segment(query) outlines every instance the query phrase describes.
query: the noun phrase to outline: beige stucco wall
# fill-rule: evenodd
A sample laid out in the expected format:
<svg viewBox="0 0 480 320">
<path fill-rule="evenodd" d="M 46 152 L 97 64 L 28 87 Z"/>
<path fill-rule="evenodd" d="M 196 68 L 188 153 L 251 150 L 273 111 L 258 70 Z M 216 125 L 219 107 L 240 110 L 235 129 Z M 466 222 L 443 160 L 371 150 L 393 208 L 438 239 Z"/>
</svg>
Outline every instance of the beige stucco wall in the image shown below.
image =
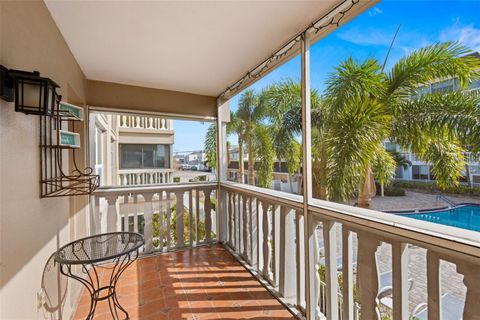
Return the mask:
<svg viewBox="0 0 480 320">
<path fill-rule="evenodd" d="M 48 315 L 45 310 L 36 311 L 36 293 L 40 289 L 45 265 L 50 255 L 61 245 L 86 234 L 86 197 L 39 199 L 39 117 L 14 112 L 14 104 L 0 100 L 0 270 L 0 319 L 45 319 Z M 83 105 L 86 99 L 86 82 L 84 76 L 68 48 L 43 2 L 39 1 L 0 1 L 0 63 L 9 68 L 40 71 L 42 75 L 52 78 L 61 86 L 60 92 L 66 100 Z M 51 306 L 57 305 L 56 280 L 53 272 L 47 272 L 44 284 L 52 301 Z M 79 286 L 69 281 L 69 288 L 64 305 L 64 315 L 69 317 Z M 84 131 L 81 127 L 78 131 L 82 133 L 82 142 L 85 146 Z M 80 155 L 78 160 L 84 164 L 84 156 Z"/>
<path fill-rule="evenodd" d="M 174 115 L 184 115 L 202 117 L 216 117 L 217 111 L 216 98 L 208 96 L 165 90 L 126 85 L 106 82 L 88 80 L 88 92 L 87 104 L 94 107 L 113 108 L 119 110 L 159 112 Z"/>
</svg>

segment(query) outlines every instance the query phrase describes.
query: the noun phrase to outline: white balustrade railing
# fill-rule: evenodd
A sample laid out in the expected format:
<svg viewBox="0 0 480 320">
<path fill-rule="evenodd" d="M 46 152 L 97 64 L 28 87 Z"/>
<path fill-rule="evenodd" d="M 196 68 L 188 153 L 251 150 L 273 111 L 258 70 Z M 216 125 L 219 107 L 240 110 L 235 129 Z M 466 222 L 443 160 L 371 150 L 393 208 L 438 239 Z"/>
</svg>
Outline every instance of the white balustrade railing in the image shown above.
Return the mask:
<svg viewBox="0 0 480 320">
<path fill-rule="evenodd" d="M 119 125 L 119 128 L 139 129 L 156 130 L 173 130 L 173 120 L 160 117 L 156 116 L 151 116 L 129 115 L 117 115 L 117 121 Z"/>
<path fill-rule="evenodd" d="M 218 237 L 216 218 L 216 203 L 217 183 L 204 183 L 202 184 L 180 184 L 144 187 L 114 188 L 101 188 L 95 191 L 91 211 L 90 227 L 93 233 L 120 231 L 140 232 L 145 238 L 145 253 L 196 246 L 200 244 L 211 243 Z"/>
<path fill-rule="evenodd" d="M 118 171 L 118 181 L 121 186 L 149 185 L 164 184 L 172 183 L 173 174 L 174 170 L 172 169 L 122 169 Z"/>
<path fill-rule="evenodd" d="M 301 196 L 229 182 L 220 183 L 220 211 L 223 221 L 221 237 L 242 262 L 280 298 L 294 310 L 301 312 L 310 311 L 310 319 L 366 319 L 389 319 L 400 320 L 413 319 L 409 305 L 410 276 L 413 271 L 409 262 L 409 250 L 425 250 L 427 304 L 429 320 L 452 320 L 446 316 L 441 317 L 441 311 L 448 315 L 449 311 L 442 310 L 442 298 L 440 261 L 446 261 L 456 266 L 456 271 L 463 276 L 463 284 L 466 288 L 466 297 L 457 308 L 463 308 L 463 320 L 480 319 L 480 233 L 422 221 L 400 216 L 318 200 L 311 200 L 308 209 L 308 228 L 304 226 L 303 200 Z M 381 288 L 378 252 L 379 246 L 391 246 L 391 254 L 387 255 L 391 269 L 391 284 L 386 288 Z M 310 305 L 306 305 L 305 289 L 306 269 L 310 272 Z M 309 260 L 305 261 L 305 239 L 309 239 Z M 386 291 L 390 304 L 384 301 Z M 386 314 L 380 310 L 389 309 Z"/>
<path fill-rule="evenodd" d="M 463 91 L 464 94 L 468 96 L 473 98 L 477 98 L 480 97 L 480 88 L 476 88 L 472 89 Z"/>
</svg>

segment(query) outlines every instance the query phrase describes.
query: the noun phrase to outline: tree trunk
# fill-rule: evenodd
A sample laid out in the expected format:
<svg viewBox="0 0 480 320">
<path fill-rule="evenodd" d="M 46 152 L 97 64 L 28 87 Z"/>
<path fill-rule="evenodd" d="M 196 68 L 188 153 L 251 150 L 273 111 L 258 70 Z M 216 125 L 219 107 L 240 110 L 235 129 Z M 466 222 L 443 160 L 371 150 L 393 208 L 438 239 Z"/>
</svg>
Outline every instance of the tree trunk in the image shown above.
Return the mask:
<svg viewBox="0 0 480 320">
<path fill-rule="evenodd" d="M 255 173 L 254 164 L 255 166 L 254 159 L 255 159 L 253 149 L 253 142 L 251 137 L 247 143 L 248 145 L 248 184 L 253 185 L 255 185 Z"/>
<path fill-rule="evenodd" d="M 238 163 L 239 166 L 237 180 L 238 182 L 243 184 L 244 182 L 244 173 L 243 154 L 243 136 L 242 138 L 239 134 L 238 142 L 239 146 L 239 151 L 238 149 L 239 154 L 239 158 Z"/>
<path fill-rule="evenodd" d="M 358 204 L 359 207 L 369 208 L 371 205 L 371 198 L 375 195 L 376 191 L 373 173 L 370 167 L 366 171 L 365 175 L 359 187 Z"/>
<path fill-rule="evenodd" d="M 382 181 L 381 186 L 381 197 L 384 197 L 384 184 Z"/>
<path fill-rule="evenodd" d="M 465 162 L 466 175 L 467 183 L 469 187 L 472 187 L 473 186 L 470 175 L 470 166 L 468 162 L 468 158 L 466 164 Z"/>
</svg>

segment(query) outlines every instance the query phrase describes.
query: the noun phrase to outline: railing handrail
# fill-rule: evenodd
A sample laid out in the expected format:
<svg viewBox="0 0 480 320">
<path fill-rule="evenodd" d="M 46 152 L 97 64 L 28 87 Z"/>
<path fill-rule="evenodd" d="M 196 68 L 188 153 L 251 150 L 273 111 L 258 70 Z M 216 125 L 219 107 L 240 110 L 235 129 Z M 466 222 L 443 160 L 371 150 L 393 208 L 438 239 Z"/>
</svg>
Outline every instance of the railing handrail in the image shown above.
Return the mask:
<svg viewBox="0 0 480 320">
<path fill-rule="evenodd" d="M 443 248 L 447 255 L 457 252 L 463 256 L 468 255 L 480 259 L 480 233 L 477 232 L 405 217 L 401 215 L 392 214 L 323 200 L 313 199 L 308 209 L 317 214 L 318 218 L 338 221 L 356 229 L 365 229 L 380 235 L 385 235 L 390 238 L 395 237 L 416 244 L 420 244 L 425 247 L 434 247 L 436 251 Z M 221 182 L 219 186 L 242 193 L 250 193 L 262 198 L 268 199 L 272 203 L 279 203 L 294 208 L 301 209 L 303 204 L 302 196 L 275 190 L 266 189 L 234 182 Z"/>
<path fill-rule="evenodd" d="M 251 193 L 256 195 L 263 199 L 265 199 L 274 204 L 279 203 L 295 209 L 301 210 L 303 207 L 303 197 L 300 195 L 289 193 L 271 189 L 267 189 L 249 185 L 229 181 L 227 182 L 221 182 L 220 186 L 231 190 L 243 193 Z"/>
<path fill-rule="evenodd" d="M 152 172 L 172 172 L 175 170 L 172 168 L 136 168 L 128 169 L 124 168 L 122 169 L 118 169 L 118 171 L 120 174 L 129 173 L 133 173 Z"/>
<path fill-rule="evenodd" d="M 194 182 L 196 183 L 179 183 L 165 184 L 150 186 L 125 186 L 105 187 L 101 187 L 94 191 L 94 195 L 99 196 L 105 196 L 118 194 L 131 193 L 154 193 L 162 191 L 181 191 L 193 189 L 197 189 L 214 188 L 218 186 L 218 182 L 204 182 L 200 183 Z"/>
</svg>

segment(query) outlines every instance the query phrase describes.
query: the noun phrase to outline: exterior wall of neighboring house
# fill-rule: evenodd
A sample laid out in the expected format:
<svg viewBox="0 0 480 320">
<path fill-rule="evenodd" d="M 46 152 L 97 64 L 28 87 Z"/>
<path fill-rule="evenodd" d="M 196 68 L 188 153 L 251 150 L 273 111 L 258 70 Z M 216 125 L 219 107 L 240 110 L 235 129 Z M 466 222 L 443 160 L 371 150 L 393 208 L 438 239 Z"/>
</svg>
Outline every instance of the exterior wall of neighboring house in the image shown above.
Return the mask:
<svg viewBox="0 0 480 320">
<path fill-rule="evenodd" d="M 53 266 L 52 255 L 61 245 L 88 235 L 88 196 L 50 198 L 40 199 L 40 181 L 39 117 L 15 112 L 13 104 L 0 99 L 0 171 L 2 175 L 0 184 L 0 319 L 68 319 L 76 304 L 81 285 L 75 281 L 68 281 L 68 291 L 66 291 L 66 281 L 63 277 L 58 281 L 58 265 Z M 0 63 L 8 68 L 30 71 L 37 70 L 44 76 L 52 79 L 62 87 L 58 91 L 67 102 L 86 107 L 86 80 L 51 16 L 43 1 L 0 1 Z M 76 152 L 76 160 L 79 167 L 85 166 L 86 122 L 76 124 L 76 131 L 80 134 L 82 148 Z M 48 300 L 37 311 L 37 295 L 42 288 Z M 65 152 L 65 168 L 71 167 L 72 153 Z"/>
</svg>

